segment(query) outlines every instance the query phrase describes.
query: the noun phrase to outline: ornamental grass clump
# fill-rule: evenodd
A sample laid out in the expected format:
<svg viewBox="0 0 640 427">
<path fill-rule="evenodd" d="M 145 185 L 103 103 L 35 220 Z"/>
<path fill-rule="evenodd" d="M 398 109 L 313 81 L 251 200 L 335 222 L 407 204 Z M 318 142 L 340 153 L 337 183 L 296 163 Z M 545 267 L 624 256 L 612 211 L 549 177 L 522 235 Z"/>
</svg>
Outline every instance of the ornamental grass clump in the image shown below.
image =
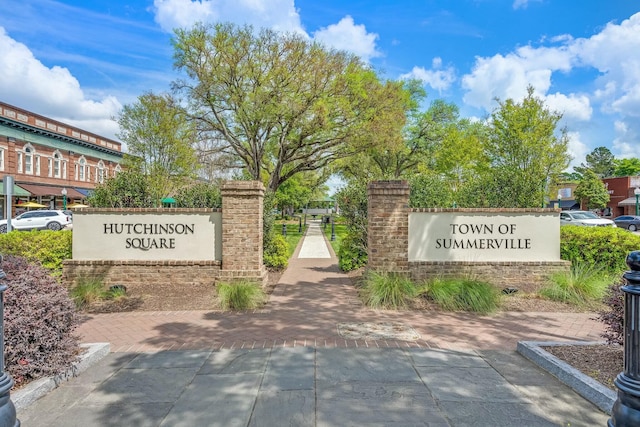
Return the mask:
<svg viewBox="0 0 640 427">
<path fill-rule="evenodd" d="M 489 283 L 474 279 L 464 278 L 438 278 L 432 280 L 427 283 L 420 289 L 419 293 L 431 300 L 444 310 L 451 311 L 467 311 L 485 314 L 493 312 L 498 309 L 500 300 L 500 293 L 494 286 Z"/>
<path fill-rule="evenodd" d="M 550 284 L 539 291 L 540 295 L 552 300 L 582 306 L 593 304 L 601 302 L 606 294 L 608 287 L 619 279 L 618 275 L 599 267 L 590 264 L 579 262 L 574 262 L 568 272 L 559 272 L 551 275 L 549 279 Z"/>
<path fill-rule="evenodd" d="M 103 299 L 106 297 L 103 280 L 99 278 L 87 277 L 82 276 L 78 278 L 74 286 L 70 288 L 69 293 L 79 310 L 83 310 Z"/>
<path fill-rule="evenodd" d="M 217 285 L 217 292 L 221 308 L 235 310 L 245 310 L 258 308 L 264 304 L 266 299 L 266 294 L 259 284 L 251 282 L 238 282 L 236 283 L 221 283 Z"/>
<path fill-rule="evenodd" d="M 407 277 L 403 275 L 394 273 L 379 273 L 371 271 L 366 274 L 360 294 L 363 300 L 364 304 L 372 308 L 394 309 L 398 309 L 406 307 L 410 300 L 416 296 L 416 288 L 413 282 Z"/>
</svg>

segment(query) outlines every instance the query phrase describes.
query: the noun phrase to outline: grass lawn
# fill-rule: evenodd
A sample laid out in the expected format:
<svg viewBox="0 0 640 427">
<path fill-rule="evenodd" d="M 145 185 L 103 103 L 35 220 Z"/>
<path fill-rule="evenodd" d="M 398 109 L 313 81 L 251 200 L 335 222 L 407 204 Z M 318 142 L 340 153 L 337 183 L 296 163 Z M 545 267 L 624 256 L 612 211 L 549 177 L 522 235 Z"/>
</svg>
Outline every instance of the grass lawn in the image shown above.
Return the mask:
<svg viewBox="0 0 640 427">
<path fill-rule="evenodd" d="M 327 224 L 325 228 L 324 225 L 321 225 L 326 236 L 332 247 L 335 254 L 337 255 L 339 250 L 342 239 L 347 235 L 347 228 L 345 224 L 337 223 L 334 224 L 335 230 L 335 240 L 331 242 L 331 224 Z"/>
<path fill-rule="evenodd" d="M 285 238 L 287 242 L 288 246 L 288 258 L 291 258 L 300 240 L 304 236 L 305 230 L 305 225 L 302 226 L 302 232 L 299 231 L 300 227 L 298 222 L 288 221 L 287 223 L 285 220 L 286 228 L 286 234 Z M 276 221 L 276 229 L 278 233 L 282 233 L 282 229 L 283 221 Z"/>
</svg>

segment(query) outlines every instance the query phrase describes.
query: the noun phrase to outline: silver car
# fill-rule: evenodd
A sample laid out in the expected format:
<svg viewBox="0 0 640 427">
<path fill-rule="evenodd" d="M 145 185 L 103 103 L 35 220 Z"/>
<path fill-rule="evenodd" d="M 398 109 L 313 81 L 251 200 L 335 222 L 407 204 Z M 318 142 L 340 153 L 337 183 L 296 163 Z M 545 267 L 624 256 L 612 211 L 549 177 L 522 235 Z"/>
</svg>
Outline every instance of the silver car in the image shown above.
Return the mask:
<svg viewBox="0 0 640 427">
<path fill-rule="evenodd" d="M 12 229 L 19 230 L 46 229 L 57 231 L 66 228 L 72 228 L 72 217 L 61 210 L 35 210 L 31 211 L 25 212 L 11 220 Z M 0 233 L 7 233 L 7 220 L 3 218 L 0 222 Z"/>
<path fill-rule="evenodd" d="M 602 218 L 593 212 L 589 211 L 564 211 L 560 213 L 560 221 L 561 225 L 595 226 L 605 226 L 616 227 L 616 224 L 611 220 Z"/>
</svg>

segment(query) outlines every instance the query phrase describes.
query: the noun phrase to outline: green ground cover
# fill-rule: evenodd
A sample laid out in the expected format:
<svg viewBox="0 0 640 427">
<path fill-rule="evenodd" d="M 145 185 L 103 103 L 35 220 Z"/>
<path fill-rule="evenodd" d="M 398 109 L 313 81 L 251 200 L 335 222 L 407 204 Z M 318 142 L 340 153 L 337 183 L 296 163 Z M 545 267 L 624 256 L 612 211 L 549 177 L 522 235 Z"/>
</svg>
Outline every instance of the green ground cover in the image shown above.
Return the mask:
<svg viewBox="0 0 640 427">
<path fill-rule="evenodd" d="M 326 227 L 322 224 L 323 231 L 327 239 L 330 243 L 335 254 L 338 254 L 341 243 L 347 234 L 348 230 L 346 224 L 341 223 L 337 221 L 334 225 L 335 229 L 335 240 L 331 241 L 331 224 L 327 224 Z"/>
<path fill-rule="evenodd" d="M 304 224 L 302 227 L 302 231 L 300 231 L 300 226 L 298 221 L 289 220 L 291 221 L 276 221 L 276 229 L 279 234 L 283 233 L 282 232 L 282 227 L 283 223 L 286 224 L 286 236 L 284 236 L 288 246 L 288 255 L 287 259 L 292 256 L 299 242 L 304 235 L 306 229 Z"/>
</svg>

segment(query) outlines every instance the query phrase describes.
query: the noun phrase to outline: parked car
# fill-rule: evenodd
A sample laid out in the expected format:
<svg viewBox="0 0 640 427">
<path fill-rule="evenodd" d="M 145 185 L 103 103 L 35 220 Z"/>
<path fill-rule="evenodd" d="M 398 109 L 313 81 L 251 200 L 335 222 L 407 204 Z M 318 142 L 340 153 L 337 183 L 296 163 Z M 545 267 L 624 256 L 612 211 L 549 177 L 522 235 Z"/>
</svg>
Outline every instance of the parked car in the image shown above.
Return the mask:
<svg viewBox="0 0 640 427">
<path fill-rule="evenodd" d="M 590 211 L 562 211 L 560 215 L 560 221 L 561 225 L 595 226 L 607 226 L 616 227 L 616 224 L 612 220 L 599 217 L 598 215 Z"/>
<path fill-rule="evenodd" d="M 618 227 L 625 228 L 631 231 L 636 231 L 640 229 L 640 216 L 627 215 L 623 215 L 615 218 L 613 220 Z"/>
<path fill-rule="evenodd" d="M 46 229 L 57 231 L 66 228 L 72 228 L 72 217 L 59 210 L 35 210 L 22 213 L 11 220 L 12 229 L 19 230 Z M 7 233 L 7 220 L 5 219 L 0 220 L 0 233 Z"/>
</svg>

